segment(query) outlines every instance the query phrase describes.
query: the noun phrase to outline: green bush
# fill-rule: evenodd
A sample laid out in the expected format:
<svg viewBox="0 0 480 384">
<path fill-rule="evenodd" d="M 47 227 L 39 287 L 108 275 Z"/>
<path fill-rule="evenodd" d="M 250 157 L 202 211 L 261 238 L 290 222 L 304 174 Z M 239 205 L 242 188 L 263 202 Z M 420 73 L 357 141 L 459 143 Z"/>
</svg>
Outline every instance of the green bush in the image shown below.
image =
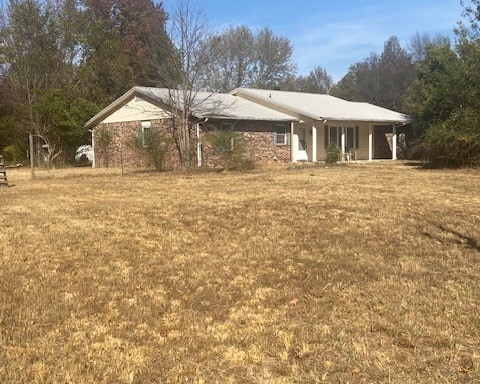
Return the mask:
<svg viewBox="0 0 480 384">
<path fill-rule="evenodd" d="M 99 153 L 103 159 L 104 166 L 109 168 L 111 154 L 113 150 L 113 140 L 114 138 L 112 132 L 110 132 L 106 126 L 102 125 L 95 129 L 94 138 L 95 136 L 95 145 L 96 149 Z"/>
<path fill-rule="evenodd" d="M 331 144 L 327 147 L 326 154 L 326 158 L 325 160 L 326 164 L 335 164 L 339 162 L 340 160 L 341 154 L 339 149 L 336 145 L 332 144 Z"/>
<path fill-rule="evenodd" d="M 241 132 L 237 132 L 232 129 L 226 130 L 215 130 L 208 132 L 205 136 L 206 141 L 211 145 L 220 162 L 220 166 L 226 170 L 239 171 L 251 170 L 255 168 L 255 161 L 247 156 L 246 145 L 244 137 Z"/>
<path fill-rule="evenodd" d="M 26 151 L 16 144 L 12 144 L 3 148 L 2 151 L 3 156 L 6 162 L 8 162 L 12 164 L 16 164 L 24 162 L 26 162 L 28 159 L 26 155 Z"/>
<path fill-rule="evenodd" d="M 423 139 L 423 143 L 426 150 L 426 157 L 432 166 L 439 167 L 476 167 L 480 166 L 480 116 L 477 111 L 469 109 L 463 109 L 454 114 L 447 122 L 439 124 L 429 127 Z"/>
<path fill-rule="evenodd" d="M 165 171 L 166 161 L 170 152 L 173 140 L 170 136 L 154 130 L 148 130 L 148 133 L 142 134 L 141 130 L 134 139 L 134 143 L 135 147 L 144 153 L 156 170 L 161 171 Z"/>
</svg>

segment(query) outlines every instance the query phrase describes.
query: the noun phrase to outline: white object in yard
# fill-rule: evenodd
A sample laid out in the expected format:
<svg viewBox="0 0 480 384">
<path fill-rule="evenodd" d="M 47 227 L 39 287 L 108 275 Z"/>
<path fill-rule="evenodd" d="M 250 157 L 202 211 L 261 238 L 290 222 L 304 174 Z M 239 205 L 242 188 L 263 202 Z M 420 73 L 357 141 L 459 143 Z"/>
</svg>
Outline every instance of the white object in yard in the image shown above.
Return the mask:
<svg viewBox="0 0 480 384">
<path fill-rule="evenodd" d="M 87 162 L 93 162 L 94 155 L 92 146 L 90 145 L 83 145 L 79 147 L 78 147 L 75 154 L 75 161 L 82 163 Z"/>
</svg>

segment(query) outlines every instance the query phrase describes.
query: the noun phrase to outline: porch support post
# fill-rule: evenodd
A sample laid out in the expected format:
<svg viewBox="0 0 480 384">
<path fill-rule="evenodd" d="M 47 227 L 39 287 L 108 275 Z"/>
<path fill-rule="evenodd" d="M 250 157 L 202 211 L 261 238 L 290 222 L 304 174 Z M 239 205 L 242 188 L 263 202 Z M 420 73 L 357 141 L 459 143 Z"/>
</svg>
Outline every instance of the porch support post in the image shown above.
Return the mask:
<svg viewBox="0 0 480 384">
<path fill-rule="evenodd" d="M 396 126 L 394 122 L 392 126 L 393 126 L 392 133 L 393 131 L 392 142 L 392 160 L 397 160 L 397 139 Z"/>
<path fill-rule="evenodd" d="M 342 163 L 345 159 L 345 147 L 346 143 L 345 132 L 345 127 L 343 123 L 342 122 L 341 133 L 341 147 Z"/>
<path fill-rule="evenodd" d="M 312 162 L 317 162 L 317 127 L 316 122 L 313 122 L 312 127 L 312 152 L 311 150 L 312 156 Z"/>
<path fill-rule="evenodd" d="M 373 127 L 371 122 L 369 125 L 368 148 L 368 157 L 369 161 L 372 161 L 373 159 Z"/>
<path fill-rule="evenodd" d="M 296 156 L 295 148 L 294 131 L 294 123 L 293 120 L 290 124 L 290 142 L 291 158 L 291 162 L 294 163 L 297 161 Z"/>
</svg>

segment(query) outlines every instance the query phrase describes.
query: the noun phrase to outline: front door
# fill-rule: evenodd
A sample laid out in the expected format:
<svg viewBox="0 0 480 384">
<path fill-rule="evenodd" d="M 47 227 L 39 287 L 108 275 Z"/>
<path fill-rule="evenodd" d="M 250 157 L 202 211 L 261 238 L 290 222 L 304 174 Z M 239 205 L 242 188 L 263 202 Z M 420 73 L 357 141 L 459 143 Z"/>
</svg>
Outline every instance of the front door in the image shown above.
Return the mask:
<svg viewBox="0 0 480 384">
<path fill-rule="evenodd" d="M 297 160 L 304 161 L 308 161 L 307 147 L 306 138 L 306 128 L 304 127 L 298 127 L 297 129 L 298 143 L 297 156 Z"/>
</svg>

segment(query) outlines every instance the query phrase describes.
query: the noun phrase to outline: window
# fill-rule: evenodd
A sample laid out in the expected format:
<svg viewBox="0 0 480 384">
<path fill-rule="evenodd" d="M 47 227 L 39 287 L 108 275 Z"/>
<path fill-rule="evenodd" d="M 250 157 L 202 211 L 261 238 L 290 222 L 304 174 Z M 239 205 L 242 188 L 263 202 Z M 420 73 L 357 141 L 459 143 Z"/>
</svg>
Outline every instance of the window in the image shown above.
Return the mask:
<svg viewBox="0 0 480 384">
<path fill-rule="evenodd" d="M 274 144 L 279 145 L 287 145 L 288 141 L 287 128 L 285 124 L 277 124 L 276 126 L 275 124 L 274 139 Z"/>
<path fill-rule="evenodd" d="M 346 147 L 347 149 L 354 148 L 354 128 L 352 127 L 347 127 L 346 130 Z"/>
<path fill-rule="evenodd" d="M 150 121 L 146 121 L 141 123 L 141 129 L 142 129 L 141 133 L 142 145 L 148 148 L 152 133 L 151 128 L 151 123 Z"/>
<path fill-rule="evenodd" d="M 341 148 L 342 142 L 342 130 L 345 134 L 345 148 L 346 150 L 359 148 L 359 127 L 335 127 L 325 126 L 325 148 L 328 148 L 329 145 L 335 145 L 339 148 Z"/>
<path fill-rule="evenodd" d="M 327 146 L 330 145 L 335 145 L 339 146 L 341 145 L 340 141 L 341 141 L 339 133 L 339 129 L 336 127 L 329 127 L 329 143 L 328 141 Z"/>
<path fill-rule="evenodd" d="M 355 127 L 347 127 L 346 138 L 346 148 L 347 150 L 352 149 L 358 149 L 359 147 L 359 127 L 357 126 Z"/>
</svg>

